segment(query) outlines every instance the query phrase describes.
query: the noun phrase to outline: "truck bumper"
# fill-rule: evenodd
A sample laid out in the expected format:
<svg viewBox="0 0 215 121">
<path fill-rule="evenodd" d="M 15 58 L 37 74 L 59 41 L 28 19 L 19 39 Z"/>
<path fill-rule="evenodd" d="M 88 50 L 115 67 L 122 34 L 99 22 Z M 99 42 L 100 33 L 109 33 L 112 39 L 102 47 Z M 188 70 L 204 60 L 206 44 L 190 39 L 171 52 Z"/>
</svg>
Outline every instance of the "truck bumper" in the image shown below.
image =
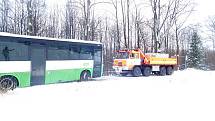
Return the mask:
<svg viewBox="0 0 215 121">
<path fill-rule="evenodd" d="M 123 73 L 127 73 L 131 71 L 131 69 L 130 71 L 128 67 L 115 66 L 114 68 L 113 66 L 113 68 L 117 74 Z"/>
</svg>

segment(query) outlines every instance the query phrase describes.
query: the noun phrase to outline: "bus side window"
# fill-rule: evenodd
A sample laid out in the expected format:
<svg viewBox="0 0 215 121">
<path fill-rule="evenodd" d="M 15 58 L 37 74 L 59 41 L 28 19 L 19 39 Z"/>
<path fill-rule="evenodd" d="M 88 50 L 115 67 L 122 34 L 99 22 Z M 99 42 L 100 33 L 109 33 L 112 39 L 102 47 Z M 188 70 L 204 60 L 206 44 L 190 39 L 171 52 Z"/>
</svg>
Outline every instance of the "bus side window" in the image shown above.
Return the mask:
<svg viewBox="0 0 215 121">
<path fill-rule="evenodd" d="M 79 48 L 77 47 L 71 47 L 70 50 L 70 59 L 73 60 L 78 60 L 80 56 Z"/>
<path fill-rule="evenodd" d="M 94 59 L 95 63 L 101 63 L 102 59 L 101 61 L 102 57 L 101 59 L 102 51 L 103 50 L 96 50 L 94 54 Z"/>
<path fill-rule="evenodd" d="M 48 47 L 48 60 L 68 60 L 69 58 L 69 54 L 68 53 L 69 49 L 56 47 Z"/>
<path fill-rule="evenodd" d="M 92 60 L 93 58 L 92 54 L 93 48 L 89 46 L 81 46 L 80 55 L 81 53 L 80 59 L 85 60 Z"/>
<path fill-rule="evenodd" d="M 28 56 L 29 46 L 24 44 L 25 43 L 13 42 L 7 42 L 1 41 L 0 44 L 0 61 L 25 61 L 29 60 L 29 54 Z"/>
</svg>

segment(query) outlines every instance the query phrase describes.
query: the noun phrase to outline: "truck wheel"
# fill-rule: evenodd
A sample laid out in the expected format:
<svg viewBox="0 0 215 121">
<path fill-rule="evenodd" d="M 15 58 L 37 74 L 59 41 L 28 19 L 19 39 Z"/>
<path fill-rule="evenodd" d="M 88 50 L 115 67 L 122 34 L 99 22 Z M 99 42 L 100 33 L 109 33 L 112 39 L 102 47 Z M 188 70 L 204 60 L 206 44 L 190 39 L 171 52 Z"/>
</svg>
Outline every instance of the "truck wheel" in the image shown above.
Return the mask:
<svg viewBox="0 0 215 121">
<path fill-rule="evenodd" d="M 173 71 L 173 68 L 170 66 L 168 66 L 166 70 L 166 74 L 168 75 L 172 75 Z"/>
<path fill-rule="evenodd" d="M 166 75 L 166 69 L 163 65 L 163 67 L 160 67 L 160 70 L 159 75 L 164 76 Z"/>
<path fill-rule="evenodd" d="M 142 73 L 140 67 L 134 67 L 132 72 L 133 74 L 133 76 L 138 77 L 142 75 Z"/>
<path fill-rule="evenodd" d="M 142 72 L 144 76 L 150 76 L 152 72 L 152 69 L 149 67 L 144 67 L 143 71 Z"/>
</svg>

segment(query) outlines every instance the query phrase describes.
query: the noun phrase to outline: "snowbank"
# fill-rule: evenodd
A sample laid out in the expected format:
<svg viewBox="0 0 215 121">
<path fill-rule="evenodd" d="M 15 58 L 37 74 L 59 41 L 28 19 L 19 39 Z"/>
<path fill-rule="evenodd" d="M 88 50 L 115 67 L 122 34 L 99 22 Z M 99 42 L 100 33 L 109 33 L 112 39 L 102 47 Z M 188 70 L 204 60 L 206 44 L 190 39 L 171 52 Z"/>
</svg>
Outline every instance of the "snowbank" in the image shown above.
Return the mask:
<svg viewBox="0 0 215 121">
<path fill-rule="evenodd" d="M 172 76 L 161 76 L 139 77 L 102 77 L 96 81 L 92 81 L 77 83 L 78 82 L 71 83 L 57 84 L 16 89 L 16 90 L 5 95 L 0 95 L 0 120 L 5 121 L 15 121 L 19 120 L 26 121 L 83 121 L 215 121 L 215 100 L 214 96 L 215 88 L 215 71 L 203 71 L 191 69 L 186 69 L 188 70 L 175 72 Z"/>
</svg>

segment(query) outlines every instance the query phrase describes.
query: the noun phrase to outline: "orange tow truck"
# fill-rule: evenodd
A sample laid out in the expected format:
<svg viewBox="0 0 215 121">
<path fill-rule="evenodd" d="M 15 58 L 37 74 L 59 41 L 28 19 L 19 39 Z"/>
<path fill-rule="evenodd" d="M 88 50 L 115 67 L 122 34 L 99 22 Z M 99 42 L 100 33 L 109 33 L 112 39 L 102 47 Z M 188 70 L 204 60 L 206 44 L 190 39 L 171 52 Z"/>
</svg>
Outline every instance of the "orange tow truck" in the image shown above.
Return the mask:
<svg viewBox="0 0 215 121">
<path fill-rule="evenodd" d="M 139 49 L 134 49 L 132 50 L 120 50 L 116 51 L 116 56 L 113 63 L 113 68 L 117 74 L 119 74 L 123 76 L 125 76 L 130 73 L 134 76 L 136 77 L 141 76 L 150 76 L 152 73 L 157 74 L 162 76 L 167 75 L 171 75 L 174 71 L 174 69 L 177 64 L 177 58 L 175 57 L 169 57 L 169 54 L 153 53 L 143 53 L 143 51 Z"/>
</svg>

